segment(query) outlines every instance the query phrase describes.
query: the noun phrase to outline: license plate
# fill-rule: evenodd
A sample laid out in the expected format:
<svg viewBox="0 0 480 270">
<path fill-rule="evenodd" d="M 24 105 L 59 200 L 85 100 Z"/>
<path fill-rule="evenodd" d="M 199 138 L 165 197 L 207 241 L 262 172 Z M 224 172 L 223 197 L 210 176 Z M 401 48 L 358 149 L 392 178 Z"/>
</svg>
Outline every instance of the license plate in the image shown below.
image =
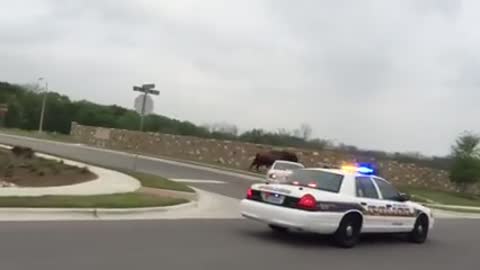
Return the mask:
<svg viewBox="0 0 480 270">
<path fill-rule="evenodd" d="M 275 204 L 283 204 L 285 197 L 285 196 L 279 194 L 273 193 L 269 193 L 263 192 L 262 195 L 262 199 L 266 202 L 267 202 Z"/>
</svg>

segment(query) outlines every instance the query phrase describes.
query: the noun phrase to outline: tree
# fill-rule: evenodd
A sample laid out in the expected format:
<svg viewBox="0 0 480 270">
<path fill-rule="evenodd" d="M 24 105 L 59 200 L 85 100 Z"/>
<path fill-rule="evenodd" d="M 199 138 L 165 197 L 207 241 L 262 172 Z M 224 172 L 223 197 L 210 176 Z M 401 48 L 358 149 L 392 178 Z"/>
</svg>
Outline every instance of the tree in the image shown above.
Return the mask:
<svg viewBox="0 0 480 270">
<path fill-rule="evenodd" d="M 216 123 L 204 125 L 204 128 L 208 129 L 210 133 L 218 133 L 233 136 L 237 136 L 238 134 L 238 129 L 236 125 L 230 124 L 226 122 L 218 122 Z"/>
<path fill-rule="evenodd" d="M 472 133 L 468 132 L 460 136 L 456 141 L 455 145 L 452 147 L 453 163 L 450 173 L 450 180 L 458 186 L 463 192 L 467 192 L 469 187 L 480 180 L 480 160 L 479 153 L 480 137 Z"/>
<path fill-rule="evenodd" d="M 480 142 L 480 138 L 478 135 L 474 134 L 471 132 L 465 132 L 456 140 L 456 144 L 452 147 L 452 152 L 455 158 L 456 157 L 461 157 L 465 156 L 470 157 L 474 157 L 479 158 L 480 156 L 480 147 L 479 149 Z"/>
<path fill-rule="evenodd" d="M 313 131 L 312 127 L 308 124 L 304 123 L 300 126 L 300 137 L 306 141 L 310 139 Z"/>
</svg>

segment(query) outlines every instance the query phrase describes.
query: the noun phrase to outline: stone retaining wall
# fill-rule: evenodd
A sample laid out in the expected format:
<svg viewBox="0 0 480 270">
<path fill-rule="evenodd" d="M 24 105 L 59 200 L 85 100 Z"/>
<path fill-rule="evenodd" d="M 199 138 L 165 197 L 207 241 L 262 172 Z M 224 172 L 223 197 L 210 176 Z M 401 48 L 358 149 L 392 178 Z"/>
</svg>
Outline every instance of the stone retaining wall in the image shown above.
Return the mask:
<svg viewBox="0 0 480 270">
<path fill-rule="evenodd" d="M 145 154 L 169 157 L 193 161 L 220 165 L 238 169 L 247 170 L 257 152 L 272 149 L 278 149 L 277 147 L 232 141 L 228 141 L 211 139 L 155 133 L 144 133 L 133 131 L 84 126 L 73 123 L 71 134 L 78 142 L 99 147 L 124 151 L 138 151 Z M 449 182 L 447 171 L 417 166 L 416 164 L 400 163 L 395 161 L 377 160 L 366 157 L 356 157 L 334 151 L 316 151 L 292 148 L 282 148 L 295 152 L 303 164 L 310 167 L 327 163 L 332 164 L 357 160 L 365 162 L 367 161 L 376 163 L 382 176 L 398 185 L 411 185 L 421 187 L 426 187 L 454 191 L 454 186 Z M 475 187 L 475 192 L 479 190 Z"/>
</svg>

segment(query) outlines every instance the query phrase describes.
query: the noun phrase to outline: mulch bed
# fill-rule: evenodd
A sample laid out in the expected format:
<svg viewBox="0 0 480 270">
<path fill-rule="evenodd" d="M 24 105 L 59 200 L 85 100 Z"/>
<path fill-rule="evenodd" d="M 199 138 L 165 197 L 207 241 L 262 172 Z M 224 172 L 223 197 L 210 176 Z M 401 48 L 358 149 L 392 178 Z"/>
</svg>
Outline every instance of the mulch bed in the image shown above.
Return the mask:
<svg viewBox="0 0 480 270">
<path fill-rule="evenodd" d="M 76 184 L 93 180 L 98 177 L 83 166 L 83 168 L 67 165 L 62 162 L 36 157 L 31 149 L 25 148 L 15 148 L 11 151 L 6 149 L 0 149 L 0 182 L 12 183 L 17 186 L 24 187 L 37 187 L 62 186 Z"/>
</svg>

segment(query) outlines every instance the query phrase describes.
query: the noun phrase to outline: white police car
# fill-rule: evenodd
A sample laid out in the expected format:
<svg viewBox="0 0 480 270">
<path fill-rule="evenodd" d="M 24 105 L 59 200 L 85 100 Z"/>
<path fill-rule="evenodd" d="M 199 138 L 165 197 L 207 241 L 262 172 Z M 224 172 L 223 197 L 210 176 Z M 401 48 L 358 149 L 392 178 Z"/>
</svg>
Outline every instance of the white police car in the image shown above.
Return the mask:
<svg viewBox="0 0 480 270">
<path fill-rule="evenodd" d="M 358 241 L 361 233 L 406 233 L 409 240 L 415 243 L 423 243 L 427 238 L 429 230 L 433 228 L 434 222 L 431 210 L 417 203 L 411 202 L 407 194 L 399 193 L 394 186 L 384 179 L 374 175 L 374 171 L 370 167 L 352 166 L 344 166 L 337 169 L 312 168 L 296 170 L 289 176 L 287 183 L 279 184 L 254 184 L 248 189 L 246 198 L 241 201 L 241 213 L 244 217 L 268 224 L 271 229 L 277 232 L 296 231 L 301 231 L 332 235 L 338 245 L 344 247 L 353 247 Z"/>
</svg>

